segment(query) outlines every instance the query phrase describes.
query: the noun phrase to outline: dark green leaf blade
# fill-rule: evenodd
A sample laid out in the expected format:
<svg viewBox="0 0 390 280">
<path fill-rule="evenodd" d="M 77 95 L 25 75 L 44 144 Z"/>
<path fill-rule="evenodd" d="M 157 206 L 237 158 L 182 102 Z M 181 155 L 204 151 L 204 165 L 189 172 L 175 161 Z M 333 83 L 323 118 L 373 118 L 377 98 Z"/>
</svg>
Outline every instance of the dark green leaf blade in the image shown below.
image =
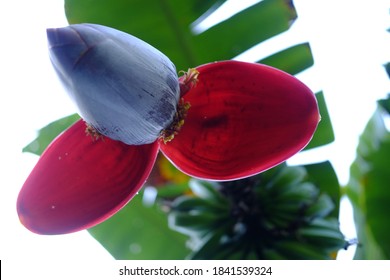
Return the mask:
<svg viewBox="0 0 390 280">
<path fill-rule="evenodd" d="M 312 66 L 314 62 L 309 44 L 306 43 L 296 45 L 277 53 L 263 59 L 257 62 L 264 64 L 277 68 L 286 72 L 292 75 L 295 75 L 307 68 Z"/>
<path fill-rule="evenodd" d="M 201 63 L 213 61 L 230 59 L 238 55 L 252 47 L 284 31 L 288 30 L 292 23 L 296 17 L 296 13 L 294 7 L 288 1 L 282 0 L 264 0 L 240 12 L 233 16 L 228 20 L 222 22 L 195 37 L 194 38 L 194 47 Z M 213 49 L 219 52 L 211 51 Z"/>
</svg>

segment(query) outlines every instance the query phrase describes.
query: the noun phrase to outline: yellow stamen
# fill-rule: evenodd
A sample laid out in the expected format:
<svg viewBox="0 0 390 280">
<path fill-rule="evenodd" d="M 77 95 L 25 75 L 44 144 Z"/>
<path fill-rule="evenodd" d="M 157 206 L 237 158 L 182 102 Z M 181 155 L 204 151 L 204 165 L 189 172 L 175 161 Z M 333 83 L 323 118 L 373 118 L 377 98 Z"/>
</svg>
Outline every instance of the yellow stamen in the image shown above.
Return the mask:
<svg viewBox="0 0 390 280">
<path fill-rule="evenodd" d="M 179 104 L 178 102 L 177 110 L 176 112 L 173 120 L 169 127 L 161 131 L 159 138 L 160 139 L 166 144 L 168 142 L 174 139 L 175 135 L 177 135 L 180 130 L 184 124 L 185 120 L 185 118 L 187 115 L 188 109 L 190 108 L 190 104 L 189 102 L 185 102 L 184 99 L 180 99 Z"/>
</svg>

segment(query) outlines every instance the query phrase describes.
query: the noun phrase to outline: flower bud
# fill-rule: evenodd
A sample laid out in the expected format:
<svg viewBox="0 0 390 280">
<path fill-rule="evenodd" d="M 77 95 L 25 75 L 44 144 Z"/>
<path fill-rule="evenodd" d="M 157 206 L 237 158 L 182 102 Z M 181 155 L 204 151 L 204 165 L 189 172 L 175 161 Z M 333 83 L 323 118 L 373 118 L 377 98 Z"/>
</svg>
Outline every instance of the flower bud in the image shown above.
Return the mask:
<svg viewBox="0 0 390 280">
<path fill-rule="evenodd" d="M 112 139 L 121 141 L 130 145 L 137 145 L 151 143 L 157 140 L 161 131 L 170 125 L 175 114 L 180 93 L 178 79 L 175 67 L 171 61 L 162 53 L 143 41 L 126 33 L 104 26 L 93 24 L 77 24 L 62 28 L 48 29 L 47 34 L 51 60 L 56 71 L 76 104 L 83 119 L 100 133 Z"/>
</svg>

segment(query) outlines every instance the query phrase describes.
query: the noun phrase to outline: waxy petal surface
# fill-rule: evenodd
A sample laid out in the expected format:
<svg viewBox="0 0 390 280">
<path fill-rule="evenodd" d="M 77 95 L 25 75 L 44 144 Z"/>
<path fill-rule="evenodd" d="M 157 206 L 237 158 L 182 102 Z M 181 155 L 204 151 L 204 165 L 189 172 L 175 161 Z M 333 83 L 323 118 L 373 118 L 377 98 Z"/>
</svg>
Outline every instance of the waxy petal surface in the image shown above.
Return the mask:
<svg viewBox="0 0 390 280">
<path fill-rule="evenodd" d="M 145 182 L 151 171 L 158 152 L 158 143 L 135 146 L 130 146 L 123 143 L 106 138 L 94 139 L 85 133 L 86 125 L 81 119 L 55 139 L 44 152 L 24 184 L 19 194 L 17 205 L 18 214 L 22 223 L 33 232 L 41 234 L 60 234 L 73 232 L 91 227 L 108 218 L 119 210 L 135 195 Z"/>
<path fill-rule="evenodd" d="M 196 68 L 199 72 L 199 80 L 197 85 L 184 95 L 185 101 L 191 104 L 183 126 L 179 132 L 172 141 L 166 144 L 161 144 L 161 150 L 179 169 L 193 177 L 214 180 L 233 180 L 254 175 L 270 168 L 286 160 L 306 146 L 314 133 L 320 118 L 316 98 L 309 88 L 292 76 L 279 70 L 264 65 L 234 61 L 224 61 L 204 65 Z"/>
<path fill-rule="evenodd" d="M 54 67 L 63 83 L 74 101 L 82 118 L 102 134 L 112 139 L 121 141 L 130 145 L 148 144 L 156 141 L 161 130 L 165 128 L 172 122 L 180 95 L 178 79 L 175 66 L 164 54 L 136 37 L 112 28 L 95 24 L 76 24 L 65 27 L 47 30 L 50 57 Z"/>
</svg>

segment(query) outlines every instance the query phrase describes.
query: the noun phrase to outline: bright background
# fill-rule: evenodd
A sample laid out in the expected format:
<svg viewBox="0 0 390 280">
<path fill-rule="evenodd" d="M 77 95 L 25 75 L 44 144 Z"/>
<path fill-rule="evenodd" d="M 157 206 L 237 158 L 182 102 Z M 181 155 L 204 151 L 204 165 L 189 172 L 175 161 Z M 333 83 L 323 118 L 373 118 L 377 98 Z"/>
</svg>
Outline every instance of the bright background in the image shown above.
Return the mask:
<svg viewBox="0 0 390 280">
<path fill-rule="evenodd" d="M 64 116 L 75 112 L 75 108 L 66 95 L 51 66 L 48 56 L 45 29 L 49 27 L 58 27 L 67 25 L 64 14 L 63 1 L 56 0 L 0 1 L 0 60 L 1 70 L 0 87 L 1 97 L 0 118 L 2 131 L 0 139 L 1 154 L 0 191 L 1 222 L 0 241 L 0 259 L 25 262 L 29 261 L 38 262 L 51 259 L 59 261 L 111 260 L 112 258 L 86 231 L 63 236 L 40 236 L 29 232 L 19 223 L 15 207 L 18 191 L 39 157 L 21 153 L 22 148 L 36 137 L 36 131 L 50 122 Z M 314 66 L 297 76 L 314 91 L 323 89 L 336 137 L 335 142 L 314 152 L 303 153 L 288 162 L 296 163 L 331 160 L 343 185 L 348 182 L 349 167 L 354 158 L 358 137 L 376 106 L 376 100 L 385 97 L 390 90 L 390 82 L 382 65 L 390 60 L 390 36 L 386 31 L 390 26 L 389 15 L 390 1 L 386 0 L 296 0 L 294 2 L 299 17 L 290 30 L 243 55 L 238 58 L 249 61 L 263 57 L 296 43 L 309 41 L 311 46 L 315 62 Z M 343 202 L 341 221 L 341 229 L 348 239 L 355 237 L 351 207 Z M 353 249 L 339 254 L 339 259 L 352 259 Z M 231 3 L 241 5 L 255 1 L 246 0 L 230 0 Z"/>
</svg>

